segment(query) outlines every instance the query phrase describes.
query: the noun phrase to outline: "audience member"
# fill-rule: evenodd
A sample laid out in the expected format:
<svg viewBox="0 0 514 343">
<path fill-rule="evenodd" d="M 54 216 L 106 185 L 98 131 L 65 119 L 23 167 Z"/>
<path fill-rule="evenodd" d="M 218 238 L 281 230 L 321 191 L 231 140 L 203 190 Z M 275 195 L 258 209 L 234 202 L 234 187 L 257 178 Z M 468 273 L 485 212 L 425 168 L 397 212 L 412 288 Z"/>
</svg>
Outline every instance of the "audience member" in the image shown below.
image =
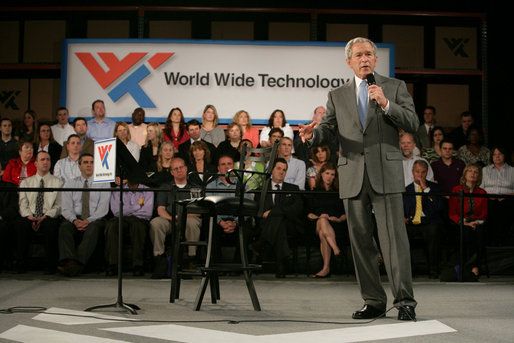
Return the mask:
<svg viewBox="0 0 514 343">
<path fill-rule="evenodd" d="M 156 197 L 157 217 L 153 218 L 150 222 L 149 236 L 153 246 L 154 268 L 152 278 L 165 278 L 168 274 L 168 257 L 165 251 L 165 236 L 171 233 L 172 207 L 175 200 L 182 200 L 190 198 L 190 192 L 180 192 L 179 189 L 185 190 L 190 188 L 191 184 L 187 180 L 188 170 L 183 159 L 179 157 L 174 157 L 171 163 L 171 174 L 173 181 L 172 183 L 165 183 L 160 186 L 161 189 L 166 191 L 158 192 Z M 200 236 L 201 216 L 195 214 L 189 213 L 186 218 L 185 237 L 187 241 L 198 241 Z M 188 249 L 188 256 L 193 260 L 196 255 L 196 247 L 191 245 Z M 181 208 L 177 207 L 177 226 L 183 219 L 178 215 Z"/>
<path fill-rule="evenodd" d="M 44 246 L 47 258 L 46 271 L 54 274 L 57 263 L 57 244 L 61 207 L 61 192 L 25 191 L 19 193 L 19 212 L 21 217 L 16 222 L 14 226 L 14 233 L 15 241 L 14 248 L 15 270 L 20 273 L 24 272 L 27 266 L 27 254 L 31 239 L 33 235 L 39 235 L 43 236 Z M 62 180 L 54 176 L 50 172 L 51 165 L 50 156 L 46 151 L 41 151 L 36 155 L 35 164 L 37 170 L 36 174 L 21 181 L 20 188 L 61 188 L 63 184 Z"/>
<path fill-rule="evenodd" d="M 259 142 L 259 131 L 256 127 L 252 127 L 252 123 L 249 115 L 247 111 L 241 110 L 235 113 L 233 118 L 233 122 L 239 124 L 242 130 L 242 139 L 247 139 L 252 142 L 252 146 L 254 147 L 258 146 Z"/>
<path fill-rule="evenodd" d="M 448 193 L 452 191 L 453 187 L 459 184 L 465 165 L 462 161 L 453 157 L 454 151 L 453 146 L 453 142 L 444 140 L 440 143 L 441 149 L 441 158 L 431 163 L 434 174 L 434 179 L 441 187 L 442 191 Z"/>
<path fill-rule="evenodd" d="M 435 117 L 436 111 L 435 107 L 431 106 L 426 106 L 423 113 L 424 123 L 420 125 L 416 133 L 416 140 L 422 153 L 427 149 L 432 147 L 433 143 L 432 138 L 432 132 L 435 128 Z"/>
<path fill-rule="evenodd" d="M 405 220 L 407 232 L 410 241 L 420 237 L 424 239 L 428 259 L 427 263 L 428 267 L 428 273 L 430 278 L 437 278 L 439 270 L 439 233 L 442 229 L 443 221 L 441 217 L 442 211 L 442 205 L 440 196 L 420 196 L 404 195 L 403 199 Z M 427 175 L 429 166 L 427 162 L 423 160 L 416 160 L 411 171 L 413 175 L 413 182 L 406 187 L 406 193 L 423 193 L 428 194 L 441 192 L 440 186 L 436 183 L 427 180 Z"/>
<path fill-rule="evenodd" d="M 190 139 L 186 126 L 183 114 L 180 108 L 176 107 L 177 108 L 172 108 L 168 115 L 163 131 L 163 140 L 172 142 L 174 146 L 175 152 L 178 152 L 179 145 Z"/>
<path fill-rule="evenodd" d="M 261 188 L 264 180 L 262 175 L 249 173 L 245 173 L 243 177 L 247 190 L 256 190 Z M 255 171 L 259 172 L 264 173 L 265 169 L 264 163 L 251 160 L 247 158 L 244 163 L 244 169 L 247 171 Z M 249 149 L 253 148 L 252 142 L 248 139 L 243 139 L 238 150 L 240 154 L 245 143 Z M 251 152 L 247 150 L 246 156 L 248 157 L 253 156 Z M 235 163 L 235 168 L 239 170 L 239 161 Z"/>
<path fill-rule="evenodd" d="M 332 251 L 336 257 L 341 256 L 342 252 L 337 243 L 336 238 L 336 229 L 340 235 L 343 229 L 342 227 L 346 221 L 346 216 L 342 199 L 339 198 L 338 189 L 338 178 L 336 166 L 329 162 L 321 166 L 315 178 L 314 191 L 327 192 L 326 194 L 312 194 L 308 196 L 307 218 L 315 224 L 315 232 L 320 240 L 320 250 L 323 261 L 323 268 L 317 273 L 312 275 L 313 278 L 326 278 L 331 276 L 330 268 L 331 256 Z"/>
<path fill-rule="evenodd" d="M 157 187 L 164 183 L 168 183 L 172 182 L 171 169 L 171 162 L 174 156 L 174 147 L 172 142 L 168 141 L 163 141 L 159 149 L 157 161 L 156 166 L 156 172 L 150 176 L 150 185 Z"/>
<path fill-rule="evenodd" d="M 7 166 L 10 160 L 18 157 L 18 151 L 17 142 L 14 138 L 12 134 L 12 121 L 8 118 L 2 118 L 0 121 L 0 131 L 1 135 L 0 148 L 0 176 L 2 176 L 3 172 Z"/>
<path fill-rule="evenodd" d="M 445 138 L 445 134 L 443 128 L 439 126 L 433 126 L 430 132 L 430 141 L 432 142 L 432 146 L 424 149 L 421 156 L 430 163 L 431 163 L 437 160 L 441 157 L 441 148 L 440 144 Z"/>
<path fill-rule="evenodd" d="M 208 174 L 216 174 L 217 170 L 216 166 L 211 162 L 211 153 L 207 144 L 207 143 L 201 140 L 193 142 L 189 149 L 189 161 L 191 161 L 187 166 L 189 172 L 197 172 L 193 173 L 189 176 L 190 183 L 194 185 L 199 186 L 203 185 L 204 181 L 209 178 Z"/>
<path fill-rule="evenodd" d="M 291 245 L 295 246 L 298 239 L 303 233 L 302 216 L 303 203 L 300 194 L 272 193 L 267 193 L 264 205 L 264 212 L 261 218 L 258 218 L 256 241 L 249 246 L 249 249 L 258 257 L 265 252 L 267 246 L 271 246 L 277 262 L 276 275 L 277 278 L 284 278 L 286 274 L 286 266 L 288 261 L 292 254 L 290 247 Z M 272 191 L 299 191 L 299 186 L 286 182 L 285 181 L 288 165 L 286 160 L 279 157 L 275 161 L 272 172 L 269 188 Z M 258 202 L 261 194 L 257 194 L 257 200 Z"/>
<path fill-rule="evenodd" d="M 128 125 L 124 122 L 116 122 L 114 130 L 113 136 L 119 138 L 120 140 L 127 148 L 136 161 L 138 163 L 140 156 L 140 149 L 138 144 L 132 140 L 131 134 Z"/>
<path fill-rule="evenodd" d="M 149 223 L 152 216 L 154 205 L 154 197 L 152 192 L 144 191 L 148 187 L 140 184 L 134 183 L 129 179 L 129 183 L 123 186 L 128 191 L 123 192 L 123 206 L 122 229 L 129 234 L 132 247 L 132 268 L 134 276 L 144 276 L 144 271 L 143 266 L 145 241 Z M 114 216 L 106 222 L 105 231 L 105 250 L 108 267 L 106 274 L 108 276 L 112 276 L 117 274 L 118 255 L 118 232 L 120 200 L 120 191 L 112 191 L 110 201 L 110 209 Z"/>
<path fill-rule="evenodd" d="M 56 114 L 57 123 L 51 126 L 51 130 L 54 138 L 57 143 L 62 147 L 67 139 L 70 135 L 75 133 L 73 126 L 69 122 L 69 113 L 66 107 L 61 107 L 57 109 Z"/>
<path fill-rule="evenodd" d="M 26 141 L 18 141 L 18 151 L 19 157 L 10 160 L 4 171 L 2 175 L 2 180 L 19 186 L 22 180 L 28 177 L 33 176 L 36 172 L 36 167 L 34 163 L 33 145 L 32 142 Z"/>
<path fill-rule="evenodd" d="M 502 147 L 496 146 L 491 149 L 491 161 L 492 163 L 482 169 L 483 176 L 482 187 L 488 194 L 509 195 L 514 195 L 514 168 L 506 162 L 506 150 Z M 512 215 L 514 211 L 514 199 L 510 198 L 498 198 L 494 197 L 488 199 L 488 214 L 487 231 L 489 235 L 490 242 L 495 245 L 512 245 L 514 242 L 514 233 L 510 232 L 513 224 Z"/>
<path fill-rule="evenodd" d="M 400 135 L 400 146 L 403 156 L 402 160 L 404 176 L 405 184 L 406 188 L 413 180 L 412 170 L 414 162 L 418 160 L 422 160 L 428 163 L 425 159 L 421 157 L 414 154 L 414 149 L 416 145 L 413 135 L 409 133 L 405 132 Z M 429 165 L 427 179 L 433 182 L 434 178 L 434 174 L 432 170 Z"/>
<path fill-rule="evenodd" d="M 39 131 L 34 140 L 33 146 L 34 154 L 40 151 L 45 151 L 49 153 L 51 158 L 51 167 L 50 172 L 53 173 L 54 167 L 57 162 L 60 158 L 62 147 L 60 144 L 55 141 L 52 131 L 50 126 L 46 124 L 41 124 L 39 127 Z"/>
<path fill-rule="evenodd" d="M 206 105 L 202 117 L 201 130 L 201 134 L 200 138 L 212 144 L 217 148 L 220 143 L 225 140 L 225 135 L 224 131 L 222 127 L 218 126 L 218 114 L 216 108 L 212 105 Z"/>
<path fill-rule="evenodd" d="M 283 137 L 289 137 L 292 141 L 294 138 L 294 132 L 290 126 L 287 122 L 283 111 L 278 109 L 277 109 L 272 112 L 267 125 L 261 130 L 260 139 L 260 144 L 262 147 L 266 147 L 270 146 L 269 137 L 269 133 L 271 129 L 276 128 L 280 128 L 283 132 Z"/>
<path fill-rule="evenodd" d="M 483 225 L 488 216 L 487 207 L 488 199 L 483 197 L 466 197 L 463 205 L 463 218 L 461 214 L 460 199 L 456 196 L 451 196 L 449 203 L 449 216 L 453 223 L 458 225 L 462 222 L 464 226 L 463 236 L 464 244 L 464 252 L 463 250 L 464 262 L 463 273 L 468 273 L 467 267 L 471 266 L 470 270 L 476 278 L 479 276 L 479 271 L 482 263 L 485 250 L 485 245 Z M 482 181 L 482 167 L 478 164 L 470 164 L 465 167 L 459 184 L 452 189 L 452 193 L 457 193 L 462 192 L 470 194 L 486 194 L 485 190 L 479 187 Z M 453 225 L 454 231 L 454 238 L 455 246 L 457 246 L 459 231 L 457 227 Z"/>
<path fill-rule="evenodd" d="M 188 166 L 191 162 L 189 153 L 191 144 L 196 141 L 201 141 L 205 142 L 209 149 L 211 158 L 211 161 L 216 160 L 216 148 L 213 144 L 201 139 L 201 126 L 200 122 L 195 119 L 193 119 L 188 122 L 186 126 L 190 139 L 179 145 L 179 155 L 186 163 Z"/>
<path fill-rule="evenodd" d="M 157 171 L 157 164 L 158 152 L 161 145 L 163 141 L 161 125 L 155 122 L 153 122 L 147 125 L 147 134 L 146 143 L 141 147 L 140 153 L 139 164 L 144 171 L 148 173 Z"/>
<path fill-rule="evenodd" d="M 472 113 L 468 111 L 466 111 L 460 114 L 460 125 L 451 131 L 448 138 L 453 142 L 454 146 L 454 150 L 457 151 L 462 146 L 466 144 L 466 140 L 468 128 L 474 123 L 474 119 Z"/>
<path fill-rule="evenodd" d="M 240 155 L 238 149 L 242 139 L 242 130 L 240 125 L 234 122 L 228 124 L 225 132 L 227 137 L 224 141 L 220 142 L 217 148 L 217 155 L 221 156 L 222 155 L 231 155 L 234 161 L 239 161 Z M 213 162 L 216 163 L 216 161 Z"/>
<path fill-rule="evenodd" d="M 88 127 L 86 119 L 82 117 L 78 117 L 73 120 L 72 125 L 74 129 L 76 135 L 80 138 L 81 148 L 80 153 L 94 154 L 94 141 L 87 136 Z M 68 156 L 67 145 L 65 140 L 61 153 L 60 158 L 64 158 Z M 67 136 L 66 140 L 69 138 Z"/>
<path fill-rule="evenodd" d="M 37 118 L 36 112 L 30 109 L 24 112 L 23 121 L 21 127 L 15 131 L 14 138 L 18 141 L 26 141 L 33 142 L 35 136 L 38 131 L 39 124 Z"/>
<path fill-rule="evenodd" d="M 319 124 L 320 123 L 323 116 L 324 114 L 325 116 L 326 111 L 325 107 L 321 106 L 319 106 L 315 108 L 312 120 Z"/>
<path fill-rule="evenodd" d="M 128 124 L 132 140 L 136 142 L 140 149 L 144 145 L 146 141 L 147 129 L 147 125 L 148 124 L 144 123 L 145 117 L 145 113 L 144 109 L 139 107 L 134 110 L 132 114 L 132 123 Z"/>
<path fill-rule="evenodd" d="M 285 182 L 291 183 L 297 185 L 300 190 L 305 190 L 306 176 L 306 167 L 304 162 L 300 160 L 293 157 L 292 152 L 293 147 L 292 140 L 288 137 L 283 137 L 280 141 L 278 148 L 278 156 L 286 160 L 288 164 L 287 173 L 285 178 Z"/>
<path fill-rule="evenodd" d="M 54 168 L 54 175 L 60 178 L 64 182 L 68 181 L 80 176 L 81 174 L 79 167 L 79 160 L 81 148 L 80 139 L 77 135 L 73 134 L 67 139 L 66 145 L 68 156 L 59 160 L 56 164 Z"/>
<path fill-rule="evenodd" d="M 331 153 L 327 144 L 322 146 L 315 146 L 310 149 L 310 153 L 311 159 L 310 157 L 311 166 L 307 169 L 306 174 L 307 182 L 311 190 L 315 188 L 316 184 L 316 177 L 318 173 L 322 166 L 329 162 Z"/>
<path fill-rule="evenodd" d="M 479 163 L 482 167 L 489 164 L 490 158 L 490 152 L 488 148 L 483 145 L 483 136 L 482 131 L 477 126 L 472 125 L 468 127 L 466 138 L 466 144 L 461 146 L 458 150 L 457 154 L 457 158 L 463 161 L 466 165 L 474 163 Z"/>
<path fill-rule="evenodd" d="M 93 183 L 94 163 L 94 159 L 93 155 L 85 153 L 80 156 L 78 163 L 81 175 L 72 179 L 67 180 L 64 184 L 64 188 L 83 188 L 85 191 L 66 191 L 62 192 L 62 215 L 64 218 L 59 228 L 59 263 L 58 270 L 63 274 L 67 276 L 75 276 L 80 274 L 96 248 L 99 235 L 103 232 L 105 225 L 105 217 L 109 210 L 110 192 L 94 191 L 88 192 L 87 189 L 93 188 L 110 188 L 109 183 Z"/>
<path fill-rule="evenodd" d="M 113 133 L 115 128 L 115 122 L 112 120 L 106 117 L 106 112 L 105 105 L 103 100 L 95 100 L 92 104 L 92 108 L 93 118 L 88 121 L 87 124 L 88 125 L 87 136 L 94 141 L 105 139 L 112 138 Z"/>
</svg>

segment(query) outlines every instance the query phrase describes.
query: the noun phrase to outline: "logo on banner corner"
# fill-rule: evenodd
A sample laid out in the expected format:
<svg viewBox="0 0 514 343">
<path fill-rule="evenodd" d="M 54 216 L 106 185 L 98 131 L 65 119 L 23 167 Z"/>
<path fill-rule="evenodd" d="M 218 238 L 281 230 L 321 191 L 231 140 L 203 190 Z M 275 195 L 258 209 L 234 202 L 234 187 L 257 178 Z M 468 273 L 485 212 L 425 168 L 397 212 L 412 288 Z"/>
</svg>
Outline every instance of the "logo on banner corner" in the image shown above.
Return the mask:
<svg viewBox="0 0 514 343">
<path fill-rule="evenodd" d="M 108 155 L 112 148 L 112 144 L 107 145 L 101 146 L 98 147 L 101 164 L 105 169 L 109 169 L 108 160 Z"/>
<path fill-rule="evenodd" d="M 172 52 L 156 53 L 146 59 L 148 52 L 130 52 L 120 60 L 111 52 L 98 52 L 97 55 L 107 67 L 106 71 L 96 58 L 93 53 L 85 52 L 74 53 L 84 66 L 101 87 L 105 90 L 112 85 L 119 81 L 107 94 L 113 102 L 117 102 L 122 96 L 128 93 L 136 102 L 140 107 L 147 108 L 155 108 L 156 106 L 150 98 L 144 91 L 139 84 L 146 77 L 152 73 L 145 63 L 146 61 L 152 70 L 156 70 L 175 53 Z M 140 65 L 133 72 L 125 76 L 126 72 L 140 62 Z"/>
</svg>

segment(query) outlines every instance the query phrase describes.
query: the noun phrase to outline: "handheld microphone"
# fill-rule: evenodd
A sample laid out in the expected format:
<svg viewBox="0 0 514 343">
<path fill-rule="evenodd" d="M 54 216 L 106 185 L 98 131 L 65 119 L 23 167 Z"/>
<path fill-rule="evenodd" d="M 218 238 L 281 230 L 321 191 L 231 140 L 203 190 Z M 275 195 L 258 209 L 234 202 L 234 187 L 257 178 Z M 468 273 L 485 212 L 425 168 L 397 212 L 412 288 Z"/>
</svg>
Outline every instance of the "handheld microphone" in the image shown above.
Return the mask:
<svg viewBox="0 0 514 343">
<path fill-rule="evenodd" d="M 368 86 L 371 85 L 375 85 L 376 83 L 374 75 L 371 73 L 367 75 L 366 74 L 366 78 Z"/>
</svg>

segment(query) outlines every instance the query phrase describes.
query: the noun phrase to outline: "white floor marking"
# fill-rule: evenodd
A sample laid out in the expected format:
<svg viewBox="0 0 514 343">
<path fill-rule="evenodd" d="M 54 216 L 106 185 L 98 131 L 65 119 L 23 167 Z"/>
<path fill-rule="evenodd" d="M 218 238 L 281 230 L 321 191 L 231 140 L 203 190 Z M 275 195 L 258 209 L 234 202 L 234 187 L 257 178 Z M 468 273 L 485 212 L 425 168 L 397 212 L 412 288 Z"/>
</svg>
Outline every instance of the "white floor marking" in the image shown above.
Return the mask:
<svg viewBox="0 0 514 343">
<path fill-rule="evenodd" d="M 101 329 L 103 330 L 173 341 L 188 343 L 201 343 L 205 342 L 214 343 L 250 342 L 283 343 L 291 342 L 298 343 L 310 343 L 321 339 L 325 343 L 345 343 L 418 336 L 434 334 L 456 332 L 454 329 L 436 320 L 424 321 L 366 326 L 292 333 L 254 336 L 207 329 L 174 325 L 158 325 Z"/>
<path fill-rule="evenodd" d="M 102 323 L 113 322 L 117 321 L 121 319 L 129 321 L 130 320 L 137 320 L 129 318 L 124 318 L 117 316 L 104 315 L 98 312 L 93 312 L 79 311 L 60 308 L 53 307 L 46 310 L 45 312 L 54 313 L 62 313 L 63 315 L 40 313 L 32 319 L 48 322 L 61 324 L 66 325 L 76 325 L 93 324 Z M 98 318 L 91 318 L 96 317 Z"/>
<path fill-rule="evenodd" d="M 91 336 L 58 331 L 33 327 L 22 325 L 18 325 L 0 334 L 0 339 L 7 339 L 18 342 L 29 343 L 71 343 L 69 342 L 78 343 L 128 343 L 127 341 L 123 341 Z"/>
</svg>

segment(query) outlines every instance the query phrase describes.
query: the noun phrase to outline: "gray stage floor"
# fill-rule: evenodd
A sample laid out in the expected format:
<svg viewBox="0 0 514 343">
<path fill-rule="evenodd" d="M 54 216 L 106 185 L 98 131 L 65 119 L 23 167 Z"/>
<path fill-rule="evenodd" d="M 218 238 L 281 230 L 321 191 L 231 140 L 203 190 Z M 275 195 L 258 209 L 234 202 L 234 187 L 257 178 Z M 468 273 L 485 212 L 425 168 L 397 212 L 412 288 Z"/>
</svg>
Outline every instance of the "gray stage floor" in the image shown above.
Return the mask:
<svg viewBox="0 0 514 343">
<path fill-rule="evenodd" d="M 0 314 L 0 342 L 71 342 L 76 343 L 89 342 L 288 342 L 408 342 L 514 342 L 514 277 L 483 278 L 477 283 L 447 283 L 421 278 L 415 278 L 415 295 L 419 303 L 417 310 L 418 321 L 414 323 L 396 321 L 397 310 L 392 309 L 385 318 L 370 322 L 351 320 L 351 313 L 363 304 L 353 277 L 337 276 L 322 280 L 312 280 L 303 275 L 276 280 L 273 275 L 263 274 L 255 276 L 255 284 L 262 308 L 261 312 L 254 311 L 244 283 L 240 277 L 221 278 L 221 300 L 216 304 L 211 304 L 208 292 L 200 312 L 193 311 L 193 304 L 200 279 L 183 280 L 181 298 L 174 304 L 169 303 L 170 280 L 127 277 L 123 280 L 123 300 L 141 307 L 136 316 L 119 309 L 109 308 L 102 311 L 84 312 L 86 308 L 96 305 L 115 304 L 118 292 L 116 279 L 90 274 L 74 279 L 57 276 L 46 276 L 39 273 L 31 273 L 23 275 L 0 274 L 0 309 L 25 306 L 47 308 L 45 313 L 24 313 Z M 232 320 L 241 323 L 228 323 Z"/>
</svg>

